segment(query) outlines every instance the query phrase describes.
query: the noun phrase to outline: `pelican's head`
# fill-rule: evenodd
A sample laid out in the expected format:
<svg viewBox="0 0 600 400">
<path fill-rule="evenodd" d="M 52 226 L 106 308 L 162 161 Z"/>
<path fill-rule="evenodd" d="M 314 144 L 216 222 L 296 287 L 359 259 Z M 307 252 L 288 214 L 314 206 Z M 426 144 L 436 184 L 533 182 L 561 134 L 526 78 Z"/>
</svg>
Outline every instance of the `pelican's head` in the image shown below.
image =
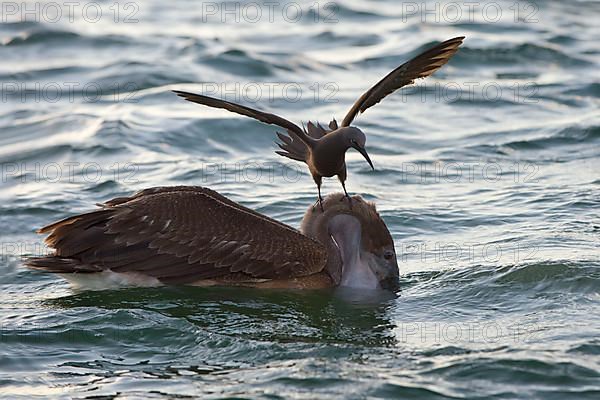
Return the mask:
<svg viewBox="0 0 600 400">
<path fill-rule="evenodd" d="M 340 192 L 326 197 L 323 202 L 324 212 L 315 207 L 310 207 L 302 220 L 301 229 L 303 233 L 316 239 L 328 247 L 328 258 L 327 271 L 337 285 L 350 287 L 370 289 L 386 289 L 393 290 L 397 288 L 399 273 L 393 241 L 386 225 L 377 212 L 374 204 L 366 201 L 359 196 L 352 196 L 352 207 Z"/>
<path fill-rule="evenodd" d="M 347 147 L 350 148 L 350 147 L 355 149 L 362 154 L 373 170 L 375 169 L 365 148 L 366 142 L 366 135 L 357 127 L 350 126 L 341 128 L 340 127 L 340 132 Z"/>
</svg>

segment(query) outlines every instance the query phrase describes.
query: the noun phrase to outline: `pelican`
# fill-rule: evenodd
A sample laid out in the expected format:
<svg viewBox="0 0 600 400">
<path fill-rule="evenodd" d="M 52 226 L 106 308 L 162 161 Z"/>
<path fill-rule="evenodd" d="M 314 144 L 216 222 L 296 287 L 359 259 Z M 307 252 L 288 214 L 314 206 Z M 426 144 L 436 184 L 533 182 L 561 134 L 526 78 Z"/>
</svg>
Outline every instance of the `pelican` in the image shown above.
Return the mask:
<svg viewBox="0 0 600 400">
<path fill-rule="evenodd" d="M 284 128 L 288 132 L 287 136 L 278 132 L 277 134 L 282 143 L 277 143 L 282 151 L 275 151 L 280 155 L 298 161 L 306 163 L 318 190 L 318 203 L 323 211 L 321 191 L 322 178 L 337 176 L 342 186 L 345 195 L 351 205 L 351 199 L 347 192 L 345 184 L 347 173 L 345 158 L 346 151 L 352 148 L 357 150 L 374 170 L 373 164 L 365 148 L 366 136 L 359 128 L 351 125 L 356 116 L 382 101 L 386 96 L 403 87 L 412 84 L 417 79 L 429 76 L 446 64 L 457 51 L 465 37 L 459 36 L 445 41 L 421 53 L 393 70 L 363 94 L 352 106 L 343 119 L 340 127 L 335 119 L 330 122 L 327 129 L 316 123 L 309 121 L 305 129 L 282 117 L 250 108 L 246 106 L 198 94 L 175 90 L 177 95 L 191 102 L 215 108 L 219 108 Z"/>
<path fill-rule="evenodd" d="M 392 237 L 374 205 L 358 196 L 353 196 L 353 207 L 342 201 L 343 193 L 332 194 L 323 199 L 327 209 L 322 213 L 309 206 L 298 230 L 243 206 L 208 188 L 196 186 L 177 186 L 145 189 L 130 196 L 115 198 L 99 205 L 99 209 L 67 218 L 39 229 L 37 233 L 48 234 L 44 242 L 55 252 L 45 256 L 29 258 L 25 263 L 30 267 L 47 272 L 58 273 L 76 285 L 85 288 L 104 288 L 111 285 L 128 286 L 153 286 L 179 284 L 201 286 L 223 285 L 274 288 L 318 289 L 339 286 L 369 289 L 395 289 L 399 274 Z"/>
</svg>

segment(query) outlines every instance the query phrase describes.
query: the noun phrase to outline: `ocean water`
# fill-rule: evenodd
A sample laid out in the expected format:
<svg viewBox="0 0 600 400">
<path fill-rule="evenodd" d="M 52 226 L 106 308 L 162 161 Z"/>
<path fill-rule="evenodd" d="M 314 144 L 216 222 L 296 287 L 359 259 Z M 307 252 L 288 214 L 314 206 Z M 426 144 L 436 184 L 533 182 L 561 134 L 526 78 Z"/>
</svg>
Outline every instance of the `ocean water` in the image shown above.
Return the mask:
<svg viewBox="0 0 600 400">
<path fill-rule="evenodd" d="M 0 271 L 0 395 L 6 399 L 59 398 L 212 398 L 599 399 L 600 390 L 600 3 L 592 1 L 396 2 L 391 0 L 275 3 L 163 1 L 117 2 L 109 0 L 68 4 L 61 2 L 2 2 L 0 32 L 0 173 Z M 169 91 L 175 89 L 201 92 L 274 112 L 297 122 L 341 120 L 353 101 L 372 84 L 409 57 L 442 40 L 462 35 L 467 37 L 459 53 L 434 76 L 390 96 L 358 117 L 354 123 L 368 134 L 367 148 L 377 170 L 372 171 L 357 152 L 348 152 L 348 190 L 375 202 L 393 235 L 401 274 L 400 290 L 395 294 L 346 290 L 308 292 L 219 288 L 167 288 L 76 291 L 58 276 L 29 270 L 22 266 L 22 256 L 47 252 L 34 229 L 58 219 L 94 208 L 95 203 L 155 185 L 206 185 L 238 202 L 296 227 L 317 194 L 313 182 L 302 166 L 275 155 L 274 128 L 238 116 L 184 102 Z M 324 194 L 342 189 L 333 178 L 324 182 Z"/>
</svg>

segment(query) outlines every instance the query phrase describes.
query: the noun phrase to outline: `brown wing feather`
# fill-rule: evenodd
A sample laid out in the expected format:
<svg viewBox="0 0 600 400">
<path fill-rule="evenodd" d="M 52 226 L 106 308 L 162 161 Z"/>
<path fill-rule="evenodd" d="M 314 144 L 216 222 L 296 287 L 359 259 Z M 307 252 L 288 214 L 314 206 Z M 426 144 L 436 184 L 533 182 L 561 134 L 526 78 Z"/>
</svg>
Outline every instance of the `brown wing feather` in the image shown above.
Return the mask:
<svg viewBox="0 0 600 400">
<path fill-rule="evenodd" d="M 366 92 L 357 100 L 343 119 L 341 126 L 349 126 L 359 112 L 361 113 L 370 107 L 378 103 L 385 97 L 396 90 L 402 87 L 413 83 L 415 79 L 427 77 L 432 74 L 448 62 L 451 57 L 456 53 L 464 38 L 462 36 L 447 40 L 420 54 L 409 61 L 401 65 L 387 75 L 375 85 Z"/>
<path fill-rule="evenodd" d="M 273 114 L 260 111 L 242 105 L 211 97 L 183 91 L 174 90 L 173 92 L 188 101 L 199 104 L 215 108 L 219 108 L 242 115 L 250 117 L 262 122 L 279 126 L 287 130 L 294 132 L 302 141 L 307 142 L 310 140 L 299 126 L 288 120 Z"/>
<path fill-rule="evenodd" d="M 327 259 L 326 250 L 321 244 L 288 226 L 240 205 L 209 189 L 198 187 L 149 188 L 128 198 L 118 198 L 105 203 L 103 209 L 65 219 L 41 229 L 40 232 L 49 233 L 45 243 L 56 249 L 56 255 L 29 260 L 29 266 L 54 272 L 95 272 L 108 269 L 117 272 L 138 272 L 171 283 L 187 283 L 202 279 L 246 280 L 299 277 L 313 274 L 323 270 Z"/>
</svg>

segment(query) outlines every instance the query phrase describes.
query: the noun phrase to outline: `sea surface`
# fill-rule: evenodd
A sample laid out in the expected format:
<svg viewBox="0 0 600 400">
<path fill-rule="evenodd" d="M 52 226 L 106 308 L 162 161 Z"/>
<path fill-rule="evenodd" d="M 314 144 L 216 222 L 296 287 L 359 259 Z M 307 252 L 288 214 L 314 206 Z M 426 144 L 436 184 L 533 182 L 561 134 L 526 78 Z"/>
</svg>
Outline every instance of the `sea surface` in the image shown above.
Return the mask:
<svg viewBox="0 0 600 400">
<path fill-rule="evenodd" d="M 86 2 L 2 2 L 0 33 L 0 247 L 0 397 L 8 399 L 62 398 L 95 399 L 252 398 L 275 399 L 600 399 L 600 2 L 590 1 L 397 2 L 392 0 L 270 2 L 108 1 Z M 376 203 L 394 238 L 401 276 L 397 294 L 355 290 L 299 291 L 175 287 L 82 291 L 71 288 L 61 277 L 25 269 L 21 257 L 48 252 L 34 230 L 57 219 L 93 209 L 98 202 L 156 185 L 204 185 L 260 212 L 297 227 L 306 209 L 315 202 L 316 188 L 304 167 L 275 154 L 275 128 L 222 111 L 187 103 L 169 91 L 176 89 L 201 92 L 276 113 L 297 122 L 341 120 L 355 99 L 388 72 L 427 47 L 457 35 L 467 39 L 450 63 L 431 77 L 390 96 L 354 121 L 368 135 L 367 148 L 376 167 L 374 172 L 356 151 L 348 151 L 348 190 Z M 324 181 L 324 194 L 342 189 L 335 178 Z"/>
</svg>

